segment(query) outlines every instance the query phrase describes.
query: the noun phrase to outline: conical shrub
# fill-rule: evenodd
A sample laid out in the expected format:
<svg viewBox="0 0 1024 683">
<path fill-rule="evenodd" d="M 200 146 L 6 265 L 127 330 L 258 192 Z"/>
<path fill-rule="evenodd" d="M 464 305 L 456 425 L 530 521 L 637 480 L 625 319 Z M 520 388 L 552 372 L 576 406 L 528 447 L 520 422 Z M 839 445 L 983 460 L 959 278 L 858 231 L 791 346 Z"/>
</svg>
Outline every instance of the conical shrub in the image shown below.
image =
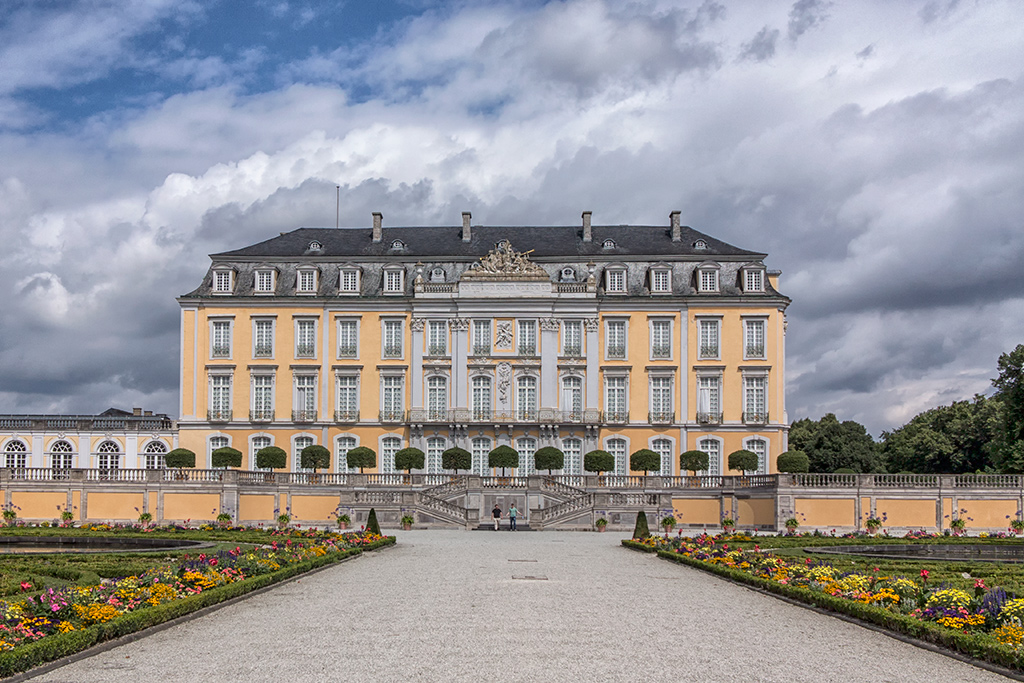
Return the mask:
<svg viewBox="0 0 1024 683">
<path fill-rule="evenodd" d="M 649 537 L 650 535 L 647 518 L 644 511 L 640 511 L 637 516 L 632 538 L 640 540 Z"/>
<path fill-rule="evenodd" d="M 369 512 L 365 529 L 365 533 L 371 533 L 382 536 L 381 531 L 374 508 L 371 508 Z"/>
</svg>

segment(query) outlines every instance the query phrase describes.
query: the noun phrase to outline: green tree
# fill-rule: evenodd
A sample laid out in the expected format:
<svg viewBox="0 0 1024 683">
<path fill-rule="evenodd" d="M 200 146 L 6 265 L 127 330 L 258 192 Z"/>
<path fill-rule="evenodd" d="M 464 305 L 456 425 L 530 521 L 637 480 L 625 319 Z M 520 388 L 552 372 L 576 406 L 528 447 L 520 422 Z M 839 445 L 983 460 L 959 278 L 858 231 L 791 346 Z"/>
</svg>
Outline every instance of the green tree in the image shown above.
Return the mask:
<svg viewBox="0 0 1024 683">
<path fill-rule="evenodd" d="M 196 456 L 194 452 L 185 448 L 176 448 L 165 455 L 164 462 L 167 467 L 176 468 L 195 468 Z"/>
<path fill-rule="evenodd" d="M 1012 352 L 1001 354 L 997 364 L 999 376 L 991 381 L 996 389 L 996 397 L 1002 404 L 1002 432 L 1000 442 L 995 452 L 996 466 L 1004 473 L 1024 473 L 1024 345 L 1018 345 Z"/>
<path fill-rule="evenodd" d="M 901 427 L 882 434 L 881 450 L 890 471 L 905 471 L 919 473 L 969 473 L 990 470 L 995 467 L 995 451 L 1001 441 L 1003 421 L 1002 402 L 977 395 L 973 401 L 959 401 L 922 412 Z"/>
<path fill-rule="evenodd" d="M 650 537 L 650 532 L 646 514 L 642 509 L 637 516 L 632 538 L 634 539 L 641 540 Z"/>
<path fill-rule="evenodd" d="M 365 446 L 359 446 L 351 449 L 347 453 L 347 460 L 349 467 L 358 467 L 361 474 L 365 468 L 372 468 L 376 466 L 376 452 Z"/>
<path fill-rule="evenodd" d="M 211 465 L 215 468 L 240 467 L 242 459 L 242 452 L 229 446 L 225 446 L 214 450 L 211 454 Z"/>
<path fill-rule="evenodd" d="M 472 466 L 472 457 L 470 452 L 458 447 L 453 447 L 446 450 L 442 453 L 442 468 L 446 470 L 454 470 L 457 472 L 463 469 L 469 470 Z"/>
<path fill-rule="evenodd" d="M 539 449 L 534 453 L 535 463 L 535 469 L 540 470 L 545 470 L 550 474 L 551 470 L 556 470 L 564 468 L 564 453 L 560 450 L 551 446 L 547 446 Z"/>
<path fill-rule="evenodd" d="M 659 471 L 661 468 L 661 458 L 659 454 L 646 448 L 642 448 L 634 452 L 630 457 L 630 468 L 634 471 L 642 471 L 646 474 L 653 471 Z"/>
<path fill-rule="evenodd" d="M 776 462 L 777 470 L 781 473 L 805 473 L 809 471 L 809 458 L 803 451 L 797 450 L 789 450 L 779 455 Z"/>
<path fill-rule="evenodd" d="M 680 454 L 680 467 L 682 471 L 698 472 L 707 470 L 709 466 L 709 457 L 707 453 L 699 450 L 689 450 Z"/>
<path fill-rule="evenodd" d="M 834 472 L 837 468 L 847 467 L 859 472 L 885 472 L 884 461 L 874 441 L 863 425 L 854 421 L 839 422 L 834 414 L 828 413 L 817 422 L 806 418 L 793 423 L 789 436 L 789 443 L 791 448 L 805 452 L 808 456 L 811 472 Z"/>
<path fill-rule="evenodd" d="M 411 469 L 424 469 L 425 455 L 423 451 L 414 447 L 407 447 L 399 450 L 395 454 L 395 469 L 404 470 L 407 474 L 411 474 Z"/>
<path fill-rule="evenodd" d="M 728 455 L 728 465 L 730 470 L 746 472 L 752 472 L 757 470 L 758 466 L 758 457 L 756 453 L 748 450 L 740 449 Z"/>
<path fill-rule="evenodd" d="M 379 535 L 382 535 L 376 513 L 374 508 L 371 508 L 368 515 L 366 524 L 364 529 L 366 533 L 371 533 Z"/>
<path fill-rule="evenodd" d="M 519 466 L 519 452 L 507 445 L 499 445 L 490 451 L 488 455 L 488 468 L 501 468 L 503 477 L 505 468 L 514 468 Z"/>
<path fill-rule="evenodd" d="M 315 473 L 317 469 L 325 469 L 330 467 L 330 452 L 326 447 L 317 444 L 313 444 L 303 448 L 300 454 L 300 464 L 303 469 L 312 469 Z"/>
<path fill-rule="evenodd" d="M 280 469 L 286 467 L 287 459 L 287 453 L 282 449 L 276 446 L 270 446 L 260 449 L 256 454 L 256 467 L 260 469 Z"/>
<path fill-rule="evenodd" d="M 603 450 L 594 450 L 585 454 L 583 460 L 583 470 L 589 472 L 595 472 L 599 474 L 614 470 L 615 464 L 613 455 Z"/>
</svg>

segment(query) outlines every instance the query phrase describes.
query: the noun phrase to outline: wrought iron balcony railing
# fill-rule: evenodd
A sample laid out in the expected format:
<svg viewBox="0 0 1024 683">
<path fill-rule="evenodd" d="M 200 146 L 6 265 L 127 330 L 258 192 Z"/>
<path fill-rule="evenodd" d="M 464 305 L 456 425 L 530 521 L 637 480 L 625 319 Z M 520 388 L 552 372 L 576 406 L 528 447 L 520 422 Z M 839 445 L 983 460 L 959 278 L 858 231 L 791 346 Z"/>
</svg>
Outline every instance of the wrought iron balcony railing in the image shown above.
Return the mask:
<svg viewBox="0 0 1024 683">
<path fill-rule="evenodd" d="M 651 351 L 651 357 L 656 359 L 661 358 L 671 358 L 671 347 L 668 345 L 660 345 L 653 345 Z"/>
<path fill-rule="evenodd" d="M 491 346 L 488 344 L 475 344 L 473 347 L 473 354 L 477 356 L 487 355 L 491 355 Z"/>
<path fill-rule="evenodd" d="M 613 345 L 609 344 L 606 348 L 607 356 L 608 358 L 617 359 L 622 359 L 626 358 L 626 352 L 625 345 L 621 344 L 617 344 Z"/>
<path fill-rule="evenodd" d="M 671 424 L 674 420 L 674 411 L 649 411 L 649 424 Z"/>
<path fill-rule="evenodd" d="M 402 346 L 399 344 L 385 344 L 383 351 L 383 357 L 393 359 L 402 357 Z"/>
<path fill-rule="evenodd" d="M 353 358 L 357 357 L 357 346 L 354 344 L 340 344 L 338 348 L 338 358 Z"/>
<path fill-rule="evenodd" d="M 609 410 L 604 412 L 602 421 L 606 423 L 625 423 L 629 422 L 629 410 Z"/>
<path fill-rule="evenodd" d="M 212 349 L 212 357 L 217 358 L 226 358 L 230 357 L 230 353 L 231 349 L 229 345 L 214 345 Z"/>
<path fill-rule="evenodd" d="M 536 344 L 523 344 L 521 343 L 518 347 L 518 355 L 523 356 L 536 356 Z"/>
<path fill-rule="evenodd" d="M 359 418 L 359 411 L 355 409 L 335 409 L 334 420 L 336 422 L 358 422 Z"/>
<path fill-rule="evenodd" d="M 581 345 L 577 344 L 566 344 L 563 348 L 563 356 L 568 357 L 577 357 L 577 358 L 582 356 L 582 350 Z"/>
<path fill-rule="evenodd" d="M 699 351 L 699 358 L 718 358 L 719 354 L 719 347 L 716 343 L 716 345 L 701 345 Z"/>
<path fill-rule="evenodd" d="M 292 422 L 314 422 L 317 418 L 317 410 L 312 410 L 301 409 L 292 411 Z"/>
<path fill-rule="evenodd" d="M 273 357 L 273 346 L 270 344 L 257 344 L 254 349 L 254 357 L 259 358 L 268 358 Z"/>
<path fill-rule="evenodd" d="M 250 410 L 250 414 L 249 418 L 251 422 L 269 422 L 274 420 L 274 410 L 265 408 L 254 408 Z"/>
<path fill-rule="evenodd" d="M 296 357 L 301 358 L 314 358 L 316 349 L 315 344 L 297 344 L 296 349 Z"/>
<path fill-rule="evenodd" d="M 387 409 L 379 411 L 379 422 L 403 422 L 405 415 L 405 411 L 402 409 Z"/>
<path fill-rule="evenodd" d="M 720 424 L 722 420 L 722 412 L 697 412 L 697 422 L 701 424 Z"/>
<path fill-rule="evenodd" d="M 767 412 L 754 411 L 752 412 L 744 411 L 742 415 L 743 422 L 747 424 L 767 424 L 769 417 Z"/>
<path fill-rule="evenodd" d="M 765 349 L 764 345 L 746 345 L 746 358 L 765 358 Z"/>
<path fill-rule="evenodd" d="M 226 408 L 224 409 L 209 409 L 207 412 L 207 419 L 211 422 L 229 422 L 232 418 L 232 412 L 230 408 Z"/>
<path fill-rule="evenodd" d="M 448 355 L 447 346 L 444 344 L 430 344 L 428 347 L 428 355 L 434 357 L 443 357 Z"/>
</svg>

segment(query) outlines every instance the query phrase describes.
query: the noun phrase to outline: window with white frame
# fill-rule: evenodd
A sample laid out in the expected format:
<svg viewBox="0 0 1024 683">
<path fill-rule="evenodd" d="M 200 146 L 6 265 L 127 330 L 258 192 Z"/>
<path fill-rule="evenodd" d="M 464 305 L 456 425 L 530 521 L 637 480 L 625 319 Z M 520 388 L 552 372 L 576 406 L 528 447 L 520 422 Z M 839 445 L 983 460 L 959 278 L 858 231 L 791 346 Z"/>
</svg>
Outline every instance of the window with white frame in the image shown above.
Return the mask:
<svg viewBox="0 0 1024 683">
<path fill-rule="evenodd" d="M 252 400 L 250 421 L 272 421 L 274 417 L 274 376 L 270 374 L 253 374 L 252 379 Z"/>
<path fill-rule="evenodd" d="M 698 269 L 698 291 L 703 292 L 715 292 L 719 291 L 719 272 L 717 268 L 709 267 Z"/>
<path fill-rule="evenodd" d="M 484 437 L 474 437 L 471 442 L 471 452 L 472 474 L 484 476 L 487 462 L 487 457 L 491 449 L 491 439 Z"/>
<path fill-rule="evenodd" d="M 572 421 L 578 421 L 582 419 L 583 404 L 582 385 L 582 378 L 575 376 L 570 376 L 562 379 L 562 403 L 563 418 Z"/>
<path fill-rule="evenodd" d="M 429 474 L 437 474 L 442 472 L 442 456 L 447 447 L 447 442 L 445 438 L 441 437 L 431 437 L 426 440 L 426 472 Z"/>
<path fill-rule="evenodd" d="M 295 358 L 316 358 L 316 335 L 317 321 L 314 319 L 298 319 L 296 322 L 296 335 Z"/>
<path fill-rule="evenodd" d="M 383 324 L 383 357 L 387 359 L 392 359 L 401 358 L 403 354 L 403 321 L 399 320 L 385 320 Z"/>
<path fill-rule="evenodd" d="M 518 355 L 525 356 L 534 356 L 537 352 L 536 320 L 518 320 Z"/>
<path fill-rule="evenodd" d="M 673 396 L 673 378 L 669 376 L 651 376 L 650 381 L 650 423 L 665 423 L 674 421 Z"/>
<path fill-rule="evenodd" d="M 389 422 L 400 421 L 404 419 L 404 394 L 403 377 L 396 375 L 386 375 L 381 378 L 382 384 L 382 393 L 381 420 Z"/>
<path fill-rule="evenodd" d="M 624 293 L 627 291 L 626 282 L 626 270 L 623 268 L 607 268 L 605 271 L 605 291 L 608 293 Z"/>
<path fill-rule="evenodd" d="M 719 358 L 720 350 L 720 321 L 716 319 L 699 319 L 699 342 L 698 359 L 715 359 Z"/>
<path fill-rule="evenodd" d="M 716 424 L 721 421 L 720 384 L 720 377 L 715 375 L 703 375 L 698 378 L 697 419 L 699 423 Z"/>
<path fill-rule="evenodd" d="M 665 268 L 659 268 L 651 271 L 651 277 L 650 282 L 651 288 L 651 292 L 656 294 L 671 293 L 671 271 Z"/>
<path fill-rule="evenodd" d="M 535 465 L 534 456 L 537 449 L 537 440 L 531 437 L 522 437 L 516 440 L 516 448 L 520 457 L 520 464 L 519 473 L 523 476 L 531 476 L 535 471 Z"/>
<path fill-rule="evenodd" d="M 405 273 L 404 269 L 388 269 L 383 271 L 383 291 L 387 294 L 399 294 L 404 293 L 404 277 Z"/>
<path fill-rule="evenodd" d="M 207 463 L 212 463 L 212 453 L 218 449 L 227 447 L 231 444 L 227 436 L 213 436 L 208 441 Z"/>
<path fill-rule="evenodd" d="M 658 454 L 660 458 L 660 469 L 659 474 L 662 476 L 672 476 L 672 467 L 673 455 L 672 440 L 660 438 L 651 441 L 651 450 Z"/>
<path fill-rule="evenodd" d="M 492 334 L 491 333 L 491 320 L 473 320 L 473 337 L 472 339 L 474 355 L 489 355 L 491 351 Z"/>
<path fill-rule="evenodd" d="M 344 268 L 340 270 L 339 279 L 339 292 L 344 293 L 358 293 L 359 289 L 359 277 L 360 273 L 358 269 L 352 268 Z"/>
<path fill-rule="evenodd" d="M 302 374 L 294 376 L 295 388 L 293 416 L 293 421 L 313 421 L 317 419 L 316 399 L 317 395 L 317 377 L 312 374 Z"/>
<path fill-rule="evenodd" d="M 231 358 L 231 320 L 213 320 L 211 323 L 211 358 Z"/>
<path fill-rule="evenodd" d="M 210 388 L 209 419 L 221 421 L 231 419 L 231 375 L 216 374 L 210 376 Z"/>
<path fill-rule="evenodd" d="M 672 355 L 671 320 L 663 319 L 650 320 L 650 328 L 651 342 L 650 357 L 653 359 L 670 359 Z"/>
<path fill-rule="evenodd" d="M 213 271 L 213 292 L 216 294 L 223 294 L 232 293 L 233 287 L 234 271 L 226 269 L 222 269 Z"/>
<path fill-rule="evenodd" d="M 28 449 L 25 443 L 20 440 L 15 439 L 8 442 L 5 448 L 5 467 L 10 469 L 21 468 L 26 468 L 28 460 Z"/>
<path fill-rule="evenodd" d="M 338 327 L 338 359 L 355 358 L 358 356 L 358 320 L 352 319 L 340 319 L 337 321 Z"/>
<path fill-rule="evenodd" d="M 427 378 L 427 407 L 429 419 L 433 421 L 446 420 L 448 415 L 448 383 L 446 377 L 436 375 Z"/>
<path fill-rule="evenodd" d="M 258 318 L 253 320 L 253 335 L 254 343 L 253 354 L 254 358 L 272 358 L 274 354 L 274 329 L 275 321 L 271 318 Z"/>
<path fill-rule="evenodd" d="M 119 469 L 121 460 L 121 450 L 119 445 L 113 441 L 108 440 L 101 443 L 97 449 L 97 467 L 100 469 Z"/>
<path fill-rule="evenodd" d="M 293 441 L 293 451 L 292 455 L 294 472 L 304 472 L 311 471 L 311 469 L 302 467 L 301 458 L 302 451 L 309 446 L 314 445 L 315 442 L 312 436 L 297 436 Z"/>
<path fill-rule="evenodd" d="M 491 378 L 484 376 L 475 376 L 472 381 L 472 408 L 474 420 L 490 420 L 492 417 L 492 387 Z"/>
<path fill-rule="evenodd" d="M 537 379 L 532 376 L 522 376 L 517 379 L 516 392 L 516 411 L 517 419 L 523 421 L 533 421 L 537 419 Z"/>
<path fill-rule="evenodd" d="M 269 294 L 275 292 L 275 271 L 270 269 L 261 269 L 255 271 L 254 280 L 254 292 L 258 294 Z"/>
<path fill-rule="evenodd" d="M 578 321 L 563 321 L 562 326 L 562 355 L 570 357 L 581 357 L 583 352 L 582 338 L 583 336 L 583 322 Z"/>
<path fill-rule="evenodd" d="M 768 474 L 768 443 L 765 439 L 754 438 L 746 441 L 745 446 L 746 449 L 756 454 L 758 462 L 757 474 Z"/>
<path fill-rule="evenodd" d="M 744 349 L 744 357 L 750 359 L 765 359 L 765 321 L 760 319 L 749 319 L 744 321 L 745 340 Z"/>
<path fill-rule="evenodd" d="M 272 445 L 272 439 L 268 436 L 254 436 L 250 442 L 250 467 L 256 470 L 262 469 L 257 466 L 257 455 L 259 451 Z M 261 468 L 265 471 L 270 471 L 270 468 Z"/>
<path fill-rule="evenodd" d="M 358 377 L 355 375 L 339 374 L 337 377 L 337 400 L 335 421 L 340 421 L 349 422 L 358 420 Z"/>
<path fill-rule="evenodd" d="M 143 464 L 145 469 L 161 469 L 165 467 L 164 457 L 167 452 L 167 447 L 162 441 L 151 441 L 146 446 L 144 450 L 144 462 Z"/>
<path fill-rule="evenodd" d="M 395 473 L 395 455 L 402 447 L 402 440 L 396 437 L 385 437 L 381 442 L 381 471 L 384 473 Z"/>
<path fill-rule="evenodd" d="M 357 447 L 357 441 L 355 437 L 349 436 L 339 436 L 336 440 L 337 466 L 337 471 L 341 473 L 354 472 L 356 470 L 348 465 L 347 456 L 348 452 Z"/>
<path fill-rule="evenodd" d="M 605 376 L 605 412 L 604 419 L 608 422 L 624 422 L 628 421 L 627 377 L 623 376 Z"/>
<path fill-rule="evenodd" d="M 607 452 L 613 456 L 614 460 L 614 474 L 624 477 L 627 473 L 627 443 L 624 439 L 616 438 L 607 440 L 606 444 Z"/>
<path fill-rule="evenodd" d="M 562 440 L 562 450 L 564 454 L 564 466 L 563 473 L 570 475 L 578 475 L 582 474 L 582 440 L 575 438 L 570 438 Z"/>
<path fill-rule="evenodd" d="M 704 473 L 708 476 L 719 476 L 722 471 L 722 463 L 720 442 L 717 439 L 708 438 L 698 441 L 698 450 L 707 454 L 709 463 L 708 468 Z"/>
<path fill-rule="evenodd" d="M 744 270 L 744 291 L 749 293 L 754 292 L 762 292 L 765 290 L 764 281 L 764 271 L 759 268 L 749 268 Z"/>
<path fill-rule="evenodd" d="M 606 322 L 606 356 L 610 359 L 626 359 L 626 320 L 610 320 Z"/>
<path fill-rule="evenodd" d="M 60 440 L 51 445 L 50 456 L 51 468 L 59 470 L 73 468 L 74 450 L 71 444 L 68 441 Z"/>
<path fill-rule="evenodd" d="M 443 357 L 448 355 L 448 330 L 447 321 L 442 321 L 433 320 L 428 322 L 428 347 L 427 352 L 429 356 Z"/>
<path fill-rule="evenodd" d="M 767 378 L 763 376 L 745 376 L 744 381 L 744 422 L 751 423 L 766 423 L 768 418 L 766 404 L 766 392 Z"/>
</svg>

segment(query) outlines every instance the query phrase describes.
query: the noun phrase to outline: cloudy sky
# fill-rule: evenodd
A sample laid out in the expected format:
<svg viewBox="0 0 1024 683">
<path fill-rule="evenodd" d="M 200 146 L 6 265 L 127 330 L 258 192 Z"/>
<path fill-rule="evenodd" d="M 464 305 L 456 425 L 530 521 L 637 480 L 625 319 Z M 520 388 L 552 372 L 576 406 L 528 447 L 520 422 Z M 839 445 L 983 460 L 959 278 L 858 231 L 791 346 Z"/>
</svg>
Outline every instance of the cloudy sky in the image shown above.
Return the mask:
<svg viewBox="0 0 1024 683">
<path fill-rule="evenodd" d="M 299 226 L 334 225 L 335 185 L 342 185 L 341 224 L 368 226 L 372 210 L 383 211 L 386 225 L 456 225 L 465 209 L 481 224 L 577 224 L 581 210 L 593 210 L 595 224 L 665 223 L 674 208 L 690 226 L 744 248 L 766 251 L 789 297 L 788 404 L 790 419 L 830 412 L 864 422 L 876 436 L 926 408 L 988 390 L 998 355 L 1024 340 L 1024 6 L 1019 0 L 916 0 L 759 2 L 734 0 L 507 2 L 211 0 L 4 0 L 0 13 L 0 412 L 98 412 L 109 406 L 142 406 L 176 415 L 179 341 L 177 296 L 196 287 L 209 264 L 207 254 L 240 247 Z"/>
</svg>

